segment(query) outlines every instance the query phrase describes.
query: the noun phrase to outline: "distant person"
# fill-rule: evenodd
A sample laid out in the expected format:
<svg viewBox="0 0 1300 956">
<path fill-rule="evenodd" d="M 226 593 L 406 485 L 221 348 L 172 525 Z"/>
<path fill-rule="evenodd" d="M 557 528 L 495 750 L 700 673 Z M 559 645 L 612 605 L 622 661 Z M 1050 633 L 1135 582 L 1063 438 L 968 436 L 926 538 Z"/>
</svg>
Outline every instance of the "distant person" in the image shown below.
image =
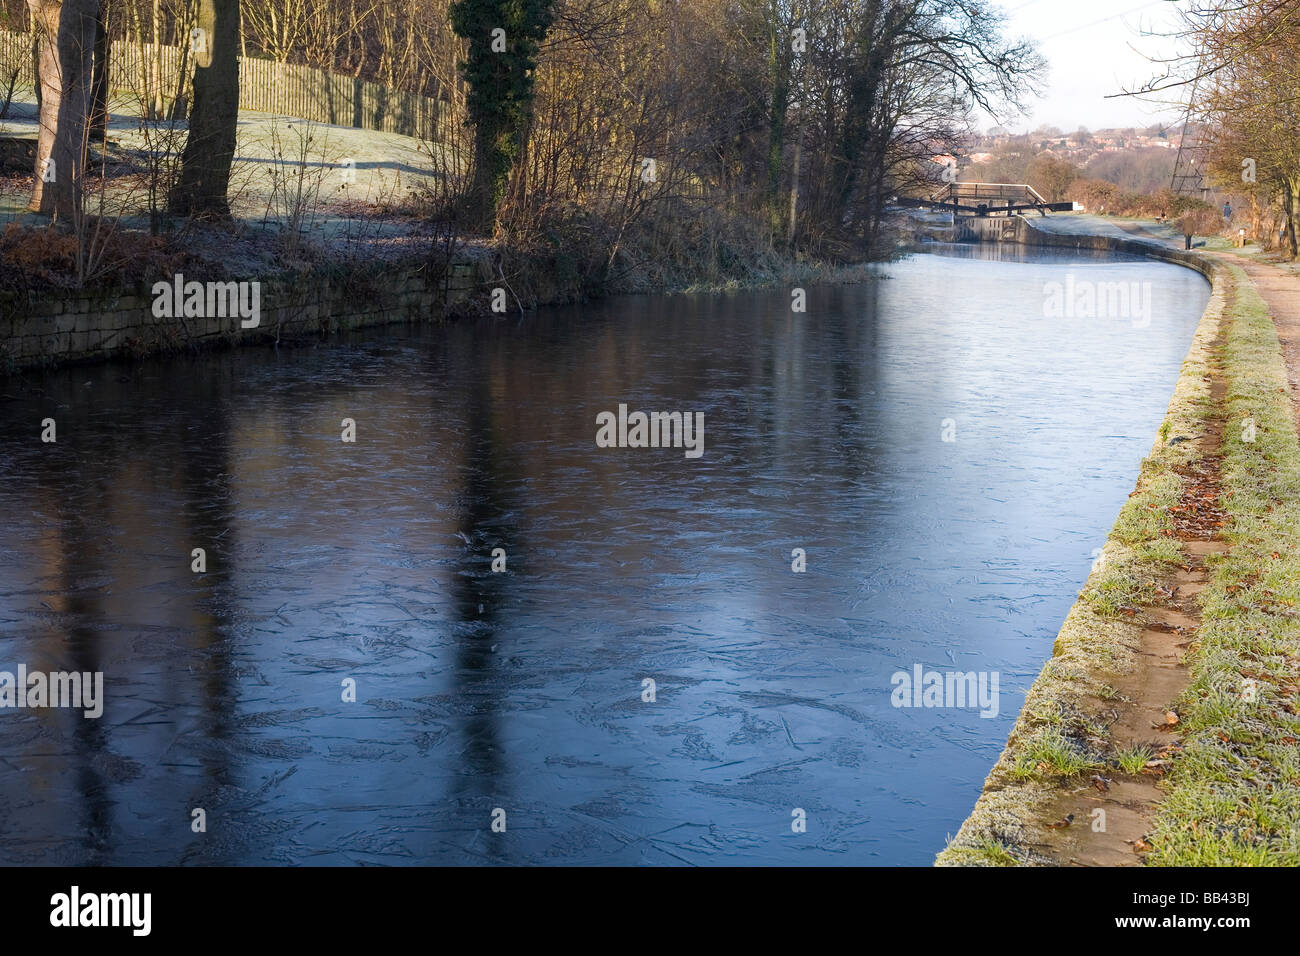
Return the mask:
<svg viewBox="0 0 1300 956">
<path fill-rule="evenodd" d="M 1230 201 L 1225 201 L 1223 208 L 1223 216 L 1226 221 L 1231 221 L 1232 215 L 1232 209 Z"/>
</svg>

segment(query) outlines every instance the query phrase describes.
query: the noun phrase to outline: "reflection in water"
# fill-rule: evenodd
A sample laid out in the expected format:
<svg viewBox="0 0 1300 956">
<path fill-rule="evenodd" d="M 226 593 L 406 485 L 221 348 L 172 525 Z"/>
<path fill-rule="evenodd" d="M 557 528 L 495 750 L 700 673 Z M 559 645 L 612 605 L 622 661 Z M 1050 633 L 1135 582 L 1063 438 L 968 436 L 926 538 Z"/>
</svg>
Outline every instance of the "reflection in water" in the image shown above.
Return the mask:
<svg viewBox="0 0 1300 956">
<path fill-rule="evenodd" d="M 457 534 L 471 546 L 465 557 L 470 570 L 455 578 L 454 599 L 458 620 L 463 626 L 455 656 L 455 688 L 472 706 L 459 731 L 463 740 L 456 792 L 464 806 L 476 808 L 486 818 L 489 809 L 514 805 L 510 795 L 499 788 L 510 779 L 505 770 L 499 719 L 505 701 L 493 673 L 501 641 L 509 641 L 509 629 L 500 626 L 501 608 L 506 599 L 510 555 L 518 557 L 526 550 L 522 536 L 509 517 L 517 510 L 511 507 L 509 490 L 518 482 L 494 419 L 492 386 L 496 374 L 466 383 L 467 438 L 472 445 L 462 467 L 462 516 Z M 493 860 L 509 859 L 504 844 L 494 832 L 488 840 L 488 853 Z M 507 562 L 506 571 L 490 572 L 485 555 L 492 556 L 499 548 Z M 490 361 L 477 341 L 471 348 L 473 368 L 489 367 Z"/>
<path fill-rule="evenodd" d="M 7 380 L 0 395 L 0 668 L 103 670 L 107 703 L 99 722 L 68 711 L 0 711 L 0 860 L 10 863 L 926 863 L 964 817 L 1149 446 L 1209 290 L 1199 275 L 1167 265 L 1033 253 L 1005 262 L 960 250 L 891 264 L 873 284 L 810 290 L 807 314 L 791 314 L 787 290 L 706 297 L 633 297 L 506 322 L 488 320 L 423 331 L 375 330 L 338 345 L 76 369 Z M 915 666 L 999 672 L 1003 696 L 996 720 L 967 709 L 894 710 L 889 675 Z M 595 448 L 595 416 L 623 402 L 633 409 L 704 412 L 707 451 Z M 1043 287 L 1069 273 L 1099 281 L 1152 281 L 1153 321 L 1043 318 Z M 58 444 L 41 444 L 39 422 L 58 421 Z M 808 572 L 791 573 L 791 549 L 807 550 Z M 340 442 L 342 418 L 356 419 L 357 443 Z M 807 811 L 808 832 L 791 833 L 792 809 Z M 192 549 L 207 550 L 207 572 L 190 571 Z M 506 810 L 507 832 L 491 832 L 493 808 Z M 507 570 L 491 571 L 492 549 L 505 549 Z M 643 679 L 655 680 L 656 700 L 642 701 Z M 190 829 L 201 807 L 208 832 Z"/>
</svg>

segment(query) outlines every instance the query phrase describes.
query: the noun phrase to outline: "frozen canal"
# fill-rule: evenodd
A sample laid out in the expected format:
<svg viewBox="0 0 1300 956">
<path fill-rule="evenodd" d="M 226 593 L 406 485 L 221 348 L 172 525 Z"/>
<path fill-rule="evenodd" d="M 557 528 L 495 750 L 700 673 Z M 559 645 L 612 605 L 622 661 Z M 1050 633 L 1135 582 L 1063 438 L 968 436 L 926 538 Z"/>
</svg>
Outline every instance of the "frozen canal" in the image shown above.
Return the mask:
<svg viewBox="0 0 1300 956">
<path fill-rule="evenodd" d="M 103 672 L 105 701 L 99 720 L 68 709 L 0 708 L 0 862 L 47 864 L 928 864 L 965 816 L 1151 444 L 1209 291 L 1202 277 L 1173 265 L 1039 253 L 992 259 L 953 249 L 884 267 L 878 283 L 808 290 L 807 312 L 792 313 L 789 289 L 721 296 L 632 298 L 419 331 L 375 330 L 329 346 L 62 370 L 0 380 L 0 670 Z M 704 450 L 596 447 L 596 416 L 623 403 L 631 410 L 704 413 Z M 998 707 L 894 708 L 891 675 L 916 668 L 999 675 Z M 1130 316 L 1049 314 L 1050 288 L 1137 282 Z M 57 422 L 57 443 L 40 441 L 44 418 Z M 205 549 L 206 573 L 191 571 L 193 549 Z M 343 419 L 355 421 L 356 443 L 341 441 Z M 792 550 L 804 549 L 807 572 L 792 571 Z"/>
</svg>

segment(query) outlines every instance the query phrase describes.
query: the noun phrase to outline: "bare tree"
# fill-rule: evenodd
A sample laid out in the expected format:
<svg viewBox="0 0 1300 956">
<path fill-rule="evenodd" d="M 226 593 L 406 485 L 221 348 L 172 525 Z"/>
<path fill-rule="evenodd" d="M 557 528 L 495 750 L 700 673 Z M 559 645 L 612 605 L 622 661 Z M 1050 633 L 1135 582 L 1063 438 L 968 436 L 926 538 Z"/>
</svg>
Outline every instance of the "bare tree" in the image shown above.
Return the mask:
<svg viewBox="0 0 1300 956">
<path fill-rule="evenodd" d="M 227 194 L 236 141 L 239 95 L 238 61 L 240 38 L 240 0 L 199 0 L 192 48 L 195 64 L 193 84 L 194 100 L 179 179 L 168 200 L 172 213 L 203 218 L 228 218 L 230 214 Z"/>
<path fill-rule="evenodd" d="M 71 221 L 80 213 L 84 185 L 96 26 L 99 14 L 99 0 L 28 0 L 38 32 L 38 81 L 41 87 L 40 124 L 36 154 L 36 180 L 29 209 Z"/>
</svg>

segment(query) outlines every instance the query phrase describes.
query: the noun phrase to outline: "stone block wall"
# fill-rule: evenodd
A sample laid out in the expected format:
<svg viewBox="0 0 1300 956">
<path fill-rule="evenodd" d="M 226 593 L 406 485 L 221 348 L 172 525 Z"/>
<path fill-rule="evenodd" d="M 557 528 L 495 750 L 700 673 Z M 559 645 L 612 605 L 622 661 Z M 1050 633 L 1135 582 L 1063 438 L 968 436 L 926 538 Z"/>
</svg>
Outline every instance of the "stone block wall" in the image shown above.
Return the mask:
<svg viewBox="0 0 1300 956">
<path fill-rule="evenodd" d="M 66 291 L 26 295 L 11 293 L 0 295 L 0 373 L 36 367 L 201 348 L 325 337 L 335 332 L 395 323 L 443 321 L 450 307 L 466 304 L 478 293 L 487 301 L 490 272 L 486 262 L 453 262 L 444 276 L 411 267 L 385 274 L 340 280 L 313 275 L 294 282 L 280 280 L 261 283 L 259 326 L 243 330 L 239 317 L 158 318 L 153 315 L 154 298 L 149 287 L 93 292 Z"/>
</svg>

